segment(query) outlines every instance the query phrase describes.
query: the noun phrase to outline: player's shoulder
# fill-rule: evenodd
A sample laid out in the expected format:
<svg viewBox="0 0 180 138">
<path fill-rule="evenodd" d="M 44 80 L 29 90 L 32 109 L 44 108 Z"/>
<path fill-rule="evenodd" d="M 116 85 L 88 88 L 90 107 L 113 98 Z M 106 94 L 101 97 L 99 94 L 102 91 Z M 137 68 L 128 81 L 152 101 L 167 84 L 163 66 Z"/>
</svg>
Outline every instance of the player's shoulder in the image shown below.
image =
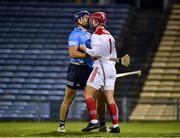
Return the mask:
<svg viewBox="0 0 180 138">
<path fill-rule="evenodd" d="M 91 39 L 100 39 L 100 36 L 94 33 L 91 35 Z"/>
<path fill-rule="evenodd" d="M 71 32 L 70 34 L 77 34 L 81 32 L 81 30 L 75 27 Z"/>
<path fill-rule="evenodd" d="M 79 29 L 75 28 L 74 28 L 69 35 L 69 37 L 78 37 L 81 33 L 81 31 Z"/>
</svg>

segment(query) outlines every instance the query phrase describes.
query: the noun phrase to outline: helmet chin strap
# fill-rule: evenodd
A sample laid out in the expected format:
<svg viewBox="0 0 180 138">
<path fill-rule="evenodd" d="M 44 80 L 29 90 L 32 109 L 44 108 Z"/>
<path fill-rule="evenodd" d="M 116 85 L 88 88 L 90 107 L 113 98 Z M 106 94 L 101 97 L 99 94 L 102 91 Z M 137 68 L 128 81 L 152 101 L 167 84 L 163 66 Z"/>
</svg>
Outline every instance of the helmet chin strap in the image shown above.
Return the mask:
<svg viewBox="0 0 180 138">
<path fill-rule="evenodd" d="M 94 28 L 96 29 L 100 24 L 99 22 Z"/>
<path fill-rule="evenodd" d="M 100 24 L 99 22 L 94 28 L 95 31 L 96 29 Z"/>
</svg>

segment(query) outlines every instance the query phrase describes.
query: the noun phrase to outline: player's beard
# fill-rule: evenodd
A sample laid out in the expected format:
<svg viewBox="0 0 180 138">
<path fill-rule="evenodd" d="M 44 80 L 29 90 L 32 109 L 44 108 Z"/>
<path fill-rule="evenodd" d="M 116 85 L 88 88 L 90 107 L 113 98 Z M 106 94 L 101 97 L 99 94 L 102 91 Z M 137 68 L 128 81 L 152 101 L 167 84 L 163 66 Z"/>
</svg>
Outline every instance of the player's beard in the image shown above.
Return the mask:
<svg viewBox="0 0 180 138">
<path fill-rule="evenodd" d="M 90 27 L 89 22 L 88 22 L 84 24 L 76 23 L 79 25 L 88 30 Z"/>
<path fill-rule="evenodd" d="M 90 27 L 89 25 L 83 25 L 84 28 L 88 30 Z"/>
<path fill-rule="evenodd" d="M 82 26 L 86 29 L 89 29 L 90 27 L 89 18 L 85 25 Z"/>
<path fill-rule="evenodd" d="M 87 30 L 90 28 L 89 25 L 84 24 L 86 25 L 77 23 L 77 25 L 81 26 Z"/>
</svg>

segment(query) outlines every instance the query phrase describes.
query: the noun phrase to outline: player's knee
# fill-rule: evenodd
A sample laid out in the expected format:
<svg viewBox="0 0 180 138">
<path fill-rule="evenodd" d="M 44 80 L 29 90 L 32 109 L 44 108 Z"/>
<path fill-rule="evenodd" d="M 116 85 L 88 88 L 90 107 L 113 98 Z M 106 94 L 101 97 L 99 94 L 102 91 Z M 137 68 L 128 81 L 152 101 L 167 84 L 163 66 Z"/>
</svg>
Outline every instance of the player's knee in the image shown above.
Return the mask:
<svg viewBox="0 0 180 138">
<path fill-rule="evenodd" d="M 87 98 L 92 97 L 92 94 L 88 91 L 84 91 L 83 95 L 85 99 L 89 99 Z"/>
<path fill-rule="evenodd" d="M 115 101 L 113 97 L 114 96 L 108 96 L 107 98 L 106 96 L 106 100 L 108 104 L 109 105 L 115 103 Z"/>
<path fill-rule="evenodd" d="M 75 96 L 76 95 L 70 95 L 67 97 L 68 101 L 73 101 Z"/>
<path fill-rule="evenodd" d="M 110 100 L 107 99 L 108 106 L 109 105 L 115 103 L 114 99 L 108 99 Z"/>
<path fill-rule="evenodd" d="M 70 96 L 68 97 L 66 97 L 63 102 L 64 104 L 68 106 L 71 105 L 72 101 L 73 101 L 74 97 Z"/>
<path fill-rule="evenodd" d="M 70 97 L 68 101 L 67 102 L 70 106 L 71 104 L 74 99 L 74 97 Z"/>
<path fill-rule="evenodd" d="M 85 91 L 84 91 L 83 96 L 86 100 L 87 94 L 87 92 Z"/>
<path fill-rule="evenodd" d="M 63 102 L 67 104 L 72 102 L 74 99 L 75 95 L 73 94 L 68 94 L 64 97 L 64 101 Z"/>
</svg>

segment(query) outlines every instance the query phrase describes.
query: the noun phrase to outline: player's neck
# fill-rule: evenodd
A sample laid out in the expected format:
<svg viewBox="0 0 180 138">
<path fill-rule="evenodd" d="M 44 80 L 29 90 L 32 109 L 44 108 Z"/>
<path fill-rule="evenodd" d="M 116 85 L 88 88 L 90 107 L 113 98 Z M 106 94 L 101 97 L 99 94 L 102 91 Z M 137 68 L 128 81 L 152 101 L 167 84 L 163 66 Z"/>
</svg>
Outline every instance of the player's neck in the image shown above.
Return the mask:
<svg viewBox="0 0 180 138">
<path fill-rule="evenodd" d="M 86 31 L 88 30 L 81 25 L 78 25 L 76 26 L 84 31 Z"/>
</svg>

